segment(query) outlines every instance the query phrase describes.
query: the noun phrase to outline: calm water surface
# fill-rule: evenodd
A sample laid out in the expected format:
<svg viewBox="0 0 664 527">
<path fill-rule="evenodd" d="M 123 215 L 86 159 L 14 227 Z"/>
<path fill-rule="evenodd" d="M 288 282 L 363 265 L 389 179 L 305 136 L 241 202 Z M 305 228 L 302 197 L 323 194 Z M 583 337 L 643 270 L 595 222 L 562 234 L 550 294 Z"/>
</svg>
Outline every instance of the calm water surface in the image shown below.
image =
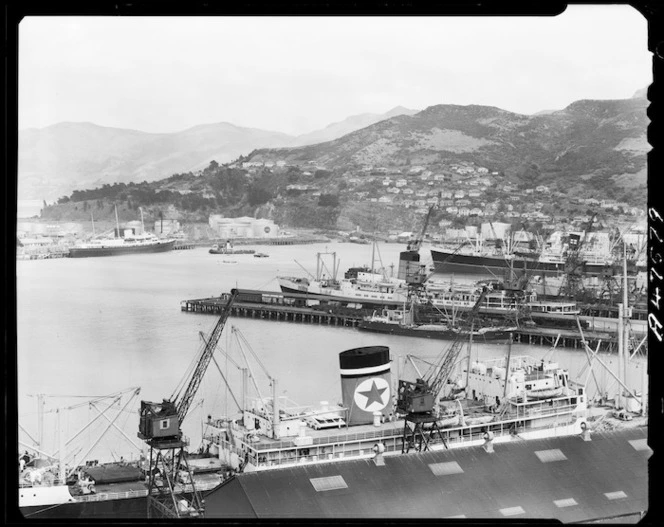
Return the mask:
<svg viewBox="0 0 664 527">
<path fill-rule="evenodd" d="M 52 396 L 99 396 L 139 386 L 142 393 L 114 422 L 136 443 L 139 399 L 158 401 L 174 392 L 201 346 L 200 332 L 210 333 L 217 320 L 216 316 L 181 312 L 180 301 L 217 295 L 234 287 L 277 290 L 276 275 L 305 275 L 303 267 L 313 274 L 316 270 L 316 252 L 336 251 L 342 269 L 371 263 L 371 246 L 334 243 L 279 247 L 255 246 L 255 250 L 269 253 L 271 258 L 254 258 L 250 255 L 210 255 L 207 248 L 156 254 L 79 259 L 60 259 L 37 261 L 17 261 L 17 337 L 19 422 L 26 432 L 37 437 L 36 393 Z M 241 332 L 269 374 L 278 380 L 278 392 L 303 405 L 315 405 L 324 400 L 335 404 L 341 400 L 337 354 L 349 348 L 372 345 L 389 345 L 394 361 L 408 353 L 435 358 L 450 343 L 443 341 L 377 335 L 347 328 L 234 318 L 230 318 L 219 345 L 239 362 L 239 350 L 230 330 L 233 326 Z M 196 446 L 200 440 L 202 420 L 207 414 L 234 414 L 237 410 L 215 365 L 211 364 L 183 429 Z M 570 369 L 573 378 L 587 361 L 584 351 L 559 349 L 552 353 L 548 347 L 513 345 L 513 353 L 552 358 Z M 136 450 L 122 434 L 111 428 L 94 452 L 99 459 L 135 454 Z M 85 406 L 64 413 L 63 426 L 67 438 L 98 413 L 93 407 Z M 109 423 L 100 419 L 67 449 L 86 450 Z M 48 412 L 45 419 L 44 446 L 48 452 L 57 449 L 55 413 Z M 507 346 L 495 344 L 474 344 L 473 359 L 505 355 Z M 384 266 L 397 265 L 401 244 L 382 244 L 378 246 Z M 239 397 L 239 372 L 232 362 L 217 353 L 217 359 Z M 646 362 L 639 358 L 630 365 L 629 378 L 633 388 L 640 390 L 640 376 Z M 68 397 L 46 397 L 46 411 L 80 402 L 84 399 Z M 262 368 L 252 359 L 252 369 L 263 395 L 271 394 Z M 615 384 L 602 368 L 596 368 L 596 375 L 602 389 L 615 390 Z M 616 369 L 616 357 L 603 355 L 601 359 Z M 18 438 L 28 442 L 22 431 Z M 592 395 L 595 382 L 588 387 Z"/>
</svg>

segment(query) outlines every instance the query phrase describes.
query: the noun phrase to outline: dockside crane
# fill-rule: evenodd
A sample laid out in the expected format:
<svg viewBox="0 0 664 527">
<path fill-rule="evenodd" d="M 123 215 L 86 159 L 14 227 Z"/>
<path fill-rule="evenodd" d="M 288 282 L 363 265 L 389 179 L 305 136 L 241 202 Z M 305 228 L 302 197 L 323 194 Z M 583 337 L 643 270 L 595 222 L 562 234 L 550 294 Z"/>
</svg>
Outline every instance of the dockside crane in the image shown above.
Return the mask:
<svg viewBox="0 0 664 527">
<path fill-rule="evenodd" d="M 564 277 L 564 281 L 561 287 L 561 294 L 571 298 L 575 298 L 582 286 L 582 280 L 584 263 L 581 257 L 580 252 L 586 241 L 597 216 L 597 213 L 593 213 L 586 226 L 582 235 L 574 234 L 569 234 L 567 255 L 565 260 Z"/>
<path fill-rule="evenodd" d="M 438 206 L 439 198 L 435 203 L 431 205 L 428 211 L 421 231 L 418 237 L 408 243 L 406 251 L 400 252 L 399 261 L 398 278 L 406 281 L 409 291 L 419 290 L 424 284 L 428 277 L 425 266 L 420 263 L 420 256 L 419 252 L 427 230 L 433 211 Z"/>
<path fill-rule="evenodd" d="M 185 374 L 180 391 L 160 403 L 141 401 L 138 437 L 150 447 L 150 458 L 148 481 L 148 518 L 168 518 L 199 517 L 203 516 L 203 502 L 196 488 L 187 460 L 185 448 L 189 442 L 184 438 L 181 428 L 211 360 L 229 316 L 231 308 L 237 296 L 237 290 L 233 289 L 218 321 L 203 346 L 189 375 Z"/>
<path fill-rule="evenodd" d="M 407 452 L 410 444 L 418 444 L 418 450 L 427 450 L 429 441 L 438 429 L 437 422 L 438 418 L 435 411 L 436 400 L 445 384 L 452 374 L 455 365 L 466 341 L 461 331 L 449 348 L 443 351 L 434 364 L 419 378 L 414 382 L 399 379 L 396 406 L 398 412 L 405 415 L 402 453 Z M 467 317 L 466 323 L 471 328 L 489 289 L 485 286 Z"/>
</svg>

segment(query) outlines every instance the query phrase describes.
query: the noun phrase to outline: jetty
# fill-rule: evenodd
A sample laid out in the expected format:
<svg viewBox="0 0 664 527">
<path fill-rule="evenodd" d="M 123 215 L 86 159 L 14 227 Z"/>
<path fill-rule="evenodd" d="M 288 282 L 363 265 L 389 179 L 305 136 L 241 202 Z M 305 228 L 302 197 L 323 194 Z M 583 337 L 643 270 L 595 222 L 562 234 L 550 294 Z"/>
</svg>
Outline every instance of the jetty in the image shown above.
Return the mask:
<svg viewBox="0 0 664 527">
<path fill-rule="evenodd" d="M 254 290 L 239 290 L 237 299 L 231 308 L 231 316 L 267 320 L 282 321 L 345 327 L 357 327 L 364 317 L 371 314 L 375 307 L 368 309 L 353 307 L 334 298 L 321 295 L 315 295 Z M 583 337 L 577 329 L 556 327 L 524 326 L 513 331 L 514 342 L 526 344 L 548 346 L 555 344 L 568 348 L 584 349 L 584 341 L 593 349 L 604 351 L 616 349 L 617 339 L 615 332 L 590 329 L 584 330 Z M 230 293 L 223 293 L 219 296 L 181 301 L 181 310 L 188 313 L 211 314 L 220 315 L 225 309 Z"/>
</svg>

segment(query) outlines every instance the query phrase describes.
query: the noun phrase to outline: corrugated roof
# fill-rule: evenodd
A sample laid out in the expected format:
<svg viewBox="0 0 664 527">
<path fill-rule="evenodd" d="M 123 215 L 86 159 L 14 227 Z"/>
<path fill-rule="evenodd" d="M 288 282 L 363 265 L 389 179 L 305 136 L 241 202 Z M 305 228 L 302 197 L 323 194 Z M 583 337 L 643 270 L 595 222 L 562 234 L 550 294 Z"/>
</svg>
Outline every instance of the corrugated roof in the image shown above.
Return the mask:
<svg viewBox="0 0 664 527">
<path fill-rule="evenodd" d="M 463 515 L 468 518 L 555 518 L 565 522 L 602 518 L 648 510 L 647 460 L 652 451 L 634 448 L 647 437 L 647 429 L 639 428 L 592 435 L 592 441 L 585 441 L 579 436 L 512 442 L 495 444 L 491 454 L 478 447 L 384 457 L 385 466 L 377 466 L 370 460 L 356 460 L 238 474 L 232 486 L 223 486 L 206 496 L 206 509 L 214 512 L 214 517 L 224 517 L 225 500 L 235 499 L 234 513 L 237 514 L 237 496 L 228 490 L 240 491 L 248 504 L 242 512 L 247 517 L 270 518 L 306 517 L 341 518 L 443 518 Z M 556 453 L 556 462 L 541 462 L 541 452 Z M 343 481 L 347 485 L 328 485 L 326 490 L 317 490 L 321 482 Z"/>
</svg>

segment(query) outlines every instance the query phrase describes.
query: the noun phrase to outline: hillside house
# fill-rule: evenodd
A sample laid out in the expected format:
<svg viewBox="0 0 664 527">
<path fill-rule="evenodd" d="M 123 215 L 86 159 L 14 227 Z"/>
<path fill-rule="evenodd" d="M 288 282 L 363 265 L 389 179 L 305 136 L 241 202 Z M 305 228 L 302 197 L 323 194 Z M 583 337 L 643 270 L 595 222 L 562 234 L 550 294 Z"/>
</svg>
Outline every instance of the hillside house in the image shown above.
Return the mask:
<svg viewBox="0 0 664 527">
<path fill-rule="evenodd" d="M 425 168 L 421 166 L 412 166 L 408 172 L 410 174 L 418 174 L 424 172 Z"/>
<path fill-rule="evenodd" d="M 387 178 L 389 179 L 386 179 L 382 180 L 382 185 L 385 186 L 389 186 L 391 183 L 391 179 Z"/>
<path fill-rule="evenodd" d="M 446 199 L 451 199 L 453 196 L 453 192 L 449 191 L 442 191 L 440 195 L 442 199 L 443 198 Z"/>
<path fill-rule="evenodd" d="M 429 180 L 430 176 L 426 174 L 423 174 L 419 176 L 420 180 L 425 181 Z"/>
<path fill-rule="evenodd" d="M 409 207 L 413 206 L 414 203 L 413 200 L 408 199 L 404 199 L 402 202 L 402 205 L 408 208 Z"/>
<path fill-rule="evenodd" d="M 428 191 L 426 190 L 419 190 L 414 194 L 418 197 L 424 197 L 428 196 Z"/>
<path fill-rule="evenodd" d="M 407 180 L 405 179 L 397 179 L 395 183 L 396 187 L 402 187 L 407 185 Z"/>
<path fill-rule="evenodd" d="M 457 206 L 449 206 L 444 210 L 450 214 L 457 214 L 459 209 L 458 208 Z"/>
<path fill-rule="evenodd" d="M 449 220 L 441 220 L 438 222 L 438 226 L 443 229 L 448 227 L 451 226 L 452 222 Z"/>
<path fill-rule="evenodd" d="M 424 214 L 428 213 L 428 209 L 426 207 L 422 207 L 415 210 L 416 213 L 420 214 Z"/>
<path fill-rule="evenodd" d="M 440 182 L 445 180 L 445 176 L 442 174 L 437 174 L 433 176 L 434 181 L 438 181 Z"/>
<path fill-rule="evenodd" d="M 414 204 L 418 207 L 422 207 L 426 206 L 426 201 L 421 199 L 417 199 L 419 200 L 415 200 Z"/>
<path fill-rule="evenodd" d="M 393 198 L 390 196 L 383 196 L 377 199 L 379 203 L 389 204 L 393 203 Z"/>
<path fill-rule="evenodd" d="M 477 198 L 481 196 L 481 192 L 478 190 L 471 190 L 470 192 L 469 190 L 468 196 L 472 198 Z"/>
<path fill-rule="evenodd" d="M 480 208 L 477 207 L 470 209 L 470 215 L 475 216 L 483 216 L 484 214 L 483 210 Z"/>
<path fill-rule="evenodd" d="M 477 169 L 477 173 L 482 174 L 486 174 L 490 171 L 487 168 L 483 167 L 478 167 Z"/>
<path fill-rule="evenodd" d="M 457 190 L 454 194 L 454 198 L 457 199 L 464 198 L 466 194 L 465 195 L 465 191 L 461 190 Z"/>
<path fill-rule="evenodd" d="M 458 215 L 466 217 L 470 215 L 470 209 L 466 207 L 462 207 L 458 209 Z"/>
<path fill-rule="evenodd" d="M 461 200 L 456 200 L 455 203 L 458 206 L 469 206 L 471 205 L 471 201 L 467 199 L 459 199 Z"/>
<path fill-rule="evenodd" d="M 440 205 L 441 207 L 445 207 L 454 205 L 454 201 L 450 199 L 440 200 Z"/>
<path fill-rule="evenodd" d="M 402 190 L 402 193 L 405 195 L 413 195 L 415 191 L 409 188 L 406 188 Z"/>
<path fill-rule="evenodd" d="M 436 197 L 431 197 L 426 200 L 426 201 L 428 204 L 433 205 L 437 204 L 438 200 Z"/>
<path fill-rule="evenodd" d="M 540 185 L 535 188 L 536 192 L 547 193 L 551 190 L 550 189 L 548 186 L 543 185 Z"/>
<path fill-rule="evenodd" d="M 391 187 L 387 189 L 388 194 L 389 193 L 398 194 L 401 192 L 401 189 L 395 187 Z"/>
<path fill-rule="evenodd" d="M 425 170 L 422 174 L 427 176 L 430 177 L 434 174 L 429 170 Z"/>
</svg>

